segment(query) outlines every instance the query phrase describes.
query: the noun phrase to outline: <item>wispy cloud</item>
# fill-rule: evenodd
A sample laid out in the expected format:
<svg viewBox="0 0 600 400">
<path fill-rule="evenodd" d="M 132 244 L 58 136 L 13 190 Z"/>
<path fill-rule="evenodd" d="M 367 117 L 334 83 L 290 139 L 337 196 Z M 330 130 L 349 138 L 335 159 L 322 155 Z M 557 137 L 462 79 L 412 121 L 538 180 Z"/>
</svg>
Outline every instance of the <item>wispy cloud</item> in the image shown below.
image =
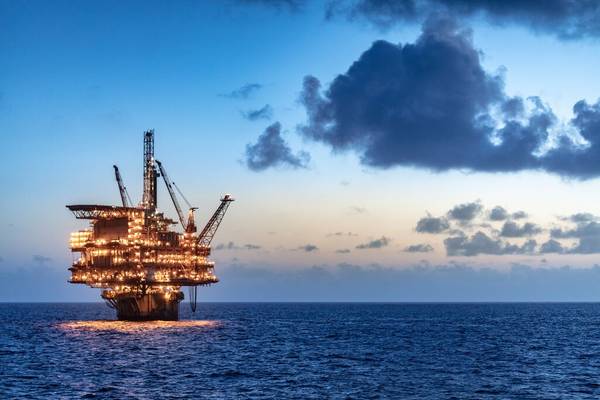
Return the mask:
<svg viewBox="0 0 600 400">
<path fill-rule="evenodd" d="M 270 120 L 273 115 L 273 111 L 272 107 L 268 104 L 267 104 L 261 108 L 252 110 L 242 111 L 241 113 L 244 118 L 250 121 L 265 120 Z"/>
<path fill-rule="evenodd" d="M 304 7 L 307 1 L 303 0 L 237 0 L 238 4 L 253 5 L 262 6 L 272 8 L 280 11 L 283 10 L 294 13 L 301 11 Z"/>
<path fill-rule="evenodd" d="M 240 99 L 244 100 L 250 97 L 263 87 L 263 85 L 258 83 L 249 83 L 244 85 L 237 89 L 225 94 L 222 94 L 219 96 L 234 99 Z"/>
<path fill-rule="evenodd" d="M 48 262 L 52 261 L 52 258 L 42 255 L 33 255 L 32 260 L 33 258 L 33 261 L 39 264 L 44 264 Z"/>
<path fill-rule="evenodd" d="M 366 208 L 358 206 L 351 206 L 349 210 L 351 214 L 364 214 L 368 212 Z"/>
<path fill-rule="evenodd" d="M 227 243 L 221 243 L 214 247 L 214 250 L 258 250 L 262 249 L 262 246 L 257 245 L 253 244 L 245 244 L 240 246 L 235 244 L 233 241 L 231 241 Z"/>
<path fill-rule="evenodd" d="M 425 253 L 434 251 L 434 248 L 429 244 L 413 244 L 415 245 L 410 245 L 404 248 L 405 253 L 406 252 L 413 253 Z"/>
<path fill-rule="evenodd" d="M 314 252 L 319 250 L 319 249 L 316 245 L 312 244 L 307 244 L 298 247 L 294 250 L 298 250 L 306 252 Z"/>
<path fill-rule="evenodd" d="M 336 232 L 330 233 L 325 236 L 330 237 L 341 237 L 346 236 L 351 237 L 358 236 L 358 234 L 349 231 L 347 232 L 343 232 L 340 231 Z"/>
<path fill-rule="evenodd" d="M 388 246 L 391 241 L 391 239 L 384 236 L 381 237 L 381 238 L 370 241 L 366 243 L 360 244 L 355 247 L 357 249 L 379 249 Z"/>
</svg>

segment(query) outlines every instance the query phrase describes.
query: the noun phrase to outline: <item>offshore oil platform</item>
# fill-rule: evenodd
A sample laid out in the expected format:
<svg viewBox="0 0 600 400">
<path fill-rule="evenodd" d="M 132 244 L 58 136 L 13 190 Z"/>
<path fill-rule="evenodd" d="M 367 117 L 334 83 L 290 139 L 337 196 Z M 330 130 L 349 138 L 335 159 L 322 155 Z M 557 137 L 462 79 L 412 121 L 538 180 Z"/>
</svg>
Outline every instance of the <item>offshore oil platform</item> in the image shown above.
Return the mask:
<svg viewBox="0 0 600 400">
<path fill-rule="evenodd" d="M 196 207 L 192 207 L 178 187 L 169 178 L 162 163 L 154 158 L 154 130 L 149 130 L 144 133 L 144 160 L 143 193 L 141 204 L 134 206 L 123 183 L 118 167 L 114 166 L 115 176 L 123 206 L 99 205 L 67 205 L 76 218 L 90 220 L 89 228 L 71 233 L 70 248 L 73 253 L 78 253 L 78 257 L 69 269 L 71 273 L 70 283 L 81 284 L 103 289 L 101 296 L 111 308 L 116 309 L 118 320 L 177 320 L 179 316 L 179 304 L 184 297 L 181 287 L 189 286 L 190 304 L 194 312 L 196 308 L 198 286 L 208 285 L 219 282 L 214 273 L 214 263 L 208 259 L 211 251 L 210 244 L 233 198 L 229 195 L 223 196 L 217 209 L 198 235 L 194 217 Z M 168 218 L 162 213 L 157 211 L 157 180 L 161 175 L 178 216 L 178 222 Z M 186 219 L 177 199 L 175 188 L 189 207 L 189 211 Z M 183 228 L 182 234 L 171 228 L 179 222 Z"/>
</svg>

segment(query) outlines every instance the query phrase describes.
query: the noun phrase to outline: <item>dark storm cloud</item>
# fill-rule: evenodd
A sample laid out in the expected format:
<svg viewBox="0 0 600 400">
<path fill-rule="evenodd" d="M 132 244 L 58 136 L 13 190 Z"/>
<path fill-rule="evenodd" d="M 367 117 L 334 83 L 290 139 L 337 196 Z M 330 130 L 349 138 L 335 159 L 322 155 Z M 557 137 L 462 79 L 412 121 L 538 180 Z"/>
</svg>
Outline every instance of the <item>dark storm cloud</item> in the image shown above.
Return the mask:
<svg viewBox="0 0 600 400">
<path fill-rule="evenodd" d="M 340 14 L 345 15 L 351 19 L 365 19 L 376 26 L 386 29 L 394 25 L 420 21 L 432 13 L 440 13 L 461 18 L 482 17 L 493 23 L 501 25 L 509 24 L 523 26 L 537 32 L 552 34 L 562 39 L 575 39 L 583 37 L 595 37 L 600 35 L 600 4 L 595 0 L 549 0 L 539 1 L 505 0 L 349 0 L 345 1 L 335 0 L 329 3 L 326 15 L 330 17 Z"/>
<path fill-rule="evenodd" d="M 424 24 L 421 36 L 412 44 L 399 45 L 380 40 L 375 42 L 344 74 L 339 75 L 323 91 L 318 78 L 306 76 L 300 99 L 307 112 L 307 122 L 297 128 L 304 137 L 327 144 L 335 152 L 352 151 L 358 154 L 362 163 L 374 168 L 389 168 L 397 166 L 416 167 L 436 171 L 456 169 L 485 172 L 509 172 L 525 170 L 543 170 L 567 177 L 586 179 L 600 175 L 600 106 L 580 101 L 573 108 L 574 118 L 562 128 L 552 110 L 536 96 L 527 99 L 505 95 L 502 76 L 487 73 L 481 65 L 479 52 L 473 46 L 470 34 L 450 19 L 434 18 Z M 550 139 L 556 146 L 543 153 L 539 151 Z"/>
<path fill-rule="evenodd" d="M 420 219 L 417 223 L 415 230 L 420 233 L 430 233 L 434 234 L 441 233 L 449 229 L 449 225 L 448 221 L 444 218 L 432 217 L 433 216 L 428 216 Z"/>
<path fill-rule="evenodd" d="M 531 236 L 536 235 L 542 232 L 541 228 L 535 224 L 527 222 L 522 225 L 520 225 L 512 221 L 506 221 L 503 226 L 500 233 L 500 236 L 512 238 L 528 237 Z"/>
<path fill-rule="evenodd" d="M 388 246 L 388 245 L 391 241 L 391 239 L 384 236 L 381 237 L 381 238 L 370 241 L 366 243 L 360 244 L 355 247 L 357 249 L 379 249 Z"/>
<path fill-rule="evenodd" d="M 52 261 L 52 258 L 46 256 L 40 255 L 33 255 L 32 260 L 33 258 L 33 261 L 39 264 L 44 264 L 48 262 Z"/>
<path fill-rule="evenodd" d="M 263 86 L 262 84 L 254 83 L 250 83 L 244 85 L 241 87 L 221 96 L 233 99 L 240 99 L 244 100 L 247 99 L 252 95 L 262 88 Z"/>
<path fill-rule="evenodd" d="M 507 211 L 507 210 L 500 206 L 496 206 L 490 211 L 489 215 L 489 219 L 493 221 L 502 221 L 507 219 L 509 215 Z"/>
<path fill-rule="evenodd" d="M 448 218 L 462 222 L 467 222 L 471 221 L 479 215 L 483 208 L 479 202 L 475 202 L 469 203 L 460 204 L 452 208 L 448 213 Z"/>
<path fill-rule="evenodd" d="M 281 136 L 281 125 L 277 122 L 268 127 L 258 138 L 256 144 L 247 144 L 245 155 L 245 164 L 251 170 L 256 172 L 264 170 L 271 167 L 277 167 L 282 166 L 294 168 L 306 168 L 311 156 L 305 152 L 300 152 L 297 154 L 293 154 L 290 148 Z"/>
<path fill-rule="evenodd" d="M 540 253 L 543 254 L 552 253 L 556 253 L 560 254 L 564 252 L 565 250 L 560 242 L 557 241 L 553 239 L 548 240 L 548 241 L 543 243 L 540 247 Z"/>
<path fill-rule="evenodd" d="M 521 246 L 505 242 L 499 239 L 493 239 L 483 232 L 479 231 L 470 237 L 465 234 L 451 237 L 444 240 L 444 244 L 446 248 L 446 252 L 448 256 L 475 256 L 483 254 L 490 255 L 525 254 L 533 253 L 537 244 L 535 240 L 529 240 Z"/>
<path fill-rule="evenodd" d="M 432 246 L 428 244 L 414 244 L 416 245 L 411 245 L 406 247 L 404 250 L 405 252 L 416 253 L 422 253 L 431 252 L 434 250 Z"/>
<path fill-rule="evenodd" d="M 295 250 L 300 250 L 306 252 L 313 252 L 319 250 L 319 249 L 316 245 L 310 244 L 305 244 L 307 245 L 300 246 Z"/>
<path fill-rule="evenodd" d="M 259 109 L 243 111 L 242 116 L 246 119 L 250 121 L 265 120 L 270 120 L 273 115 L 273 111 L 272 107 L 268 104 Z"/>
</svg>

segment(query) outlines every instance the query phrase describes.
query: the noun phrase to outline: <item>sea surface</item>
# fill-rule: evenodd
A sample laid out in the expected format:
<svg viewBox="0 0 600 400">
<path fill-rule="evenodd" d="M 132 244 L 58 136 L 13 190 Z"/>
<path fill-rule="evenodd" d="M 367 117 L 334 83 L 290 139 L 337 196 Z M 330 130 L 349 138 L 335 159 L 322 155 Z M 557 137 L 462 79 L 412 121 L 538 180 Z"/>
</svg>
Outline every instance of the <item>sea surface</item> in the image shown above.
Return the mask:
<svg viewBox="0 0 600 400">
<path fill-rule="evenodd" d="M 283 399 L 579 399 L 600 397 L 600 304 L 228 304 L 200 304 L 193 316 L 187 303 L 181 303 L 182 321 L 134 323 L 114 321 L 114 312 L 103 304 L 0 304 L 0 399 L 43 399 L 78 398 L 123 399 L 235 398 Z"/>
</svg>

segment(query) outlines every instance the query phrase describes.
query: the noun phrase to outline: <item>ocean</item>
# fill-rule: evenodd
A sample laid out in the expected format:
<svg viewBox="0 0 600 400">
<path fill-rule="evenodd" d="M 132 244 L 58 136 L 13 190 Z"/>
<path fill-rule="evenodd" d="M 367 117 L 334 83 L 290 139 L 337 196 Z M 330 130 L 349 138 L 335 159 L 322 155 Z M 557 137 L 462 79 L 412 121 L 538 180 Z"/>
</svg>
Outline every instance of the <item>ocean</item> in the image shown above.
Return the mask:
<svg viewBox="0 0 600 400">
<path fill-rule="evenodd" d="M 600 304 L 392 304 L 220 303 L 200 304 L 193 316 L 187 303 L 181 303 L 182 320 L 178 322 L 114 322 L 114 312 L 102 303 L 82 304 L 0 304 L 0 399 L 56 399 L 87 398 L 110 399 L 171 399 L 190 398 L 237 399 L 580 399 L 600 397 Z"/>
</svg>

